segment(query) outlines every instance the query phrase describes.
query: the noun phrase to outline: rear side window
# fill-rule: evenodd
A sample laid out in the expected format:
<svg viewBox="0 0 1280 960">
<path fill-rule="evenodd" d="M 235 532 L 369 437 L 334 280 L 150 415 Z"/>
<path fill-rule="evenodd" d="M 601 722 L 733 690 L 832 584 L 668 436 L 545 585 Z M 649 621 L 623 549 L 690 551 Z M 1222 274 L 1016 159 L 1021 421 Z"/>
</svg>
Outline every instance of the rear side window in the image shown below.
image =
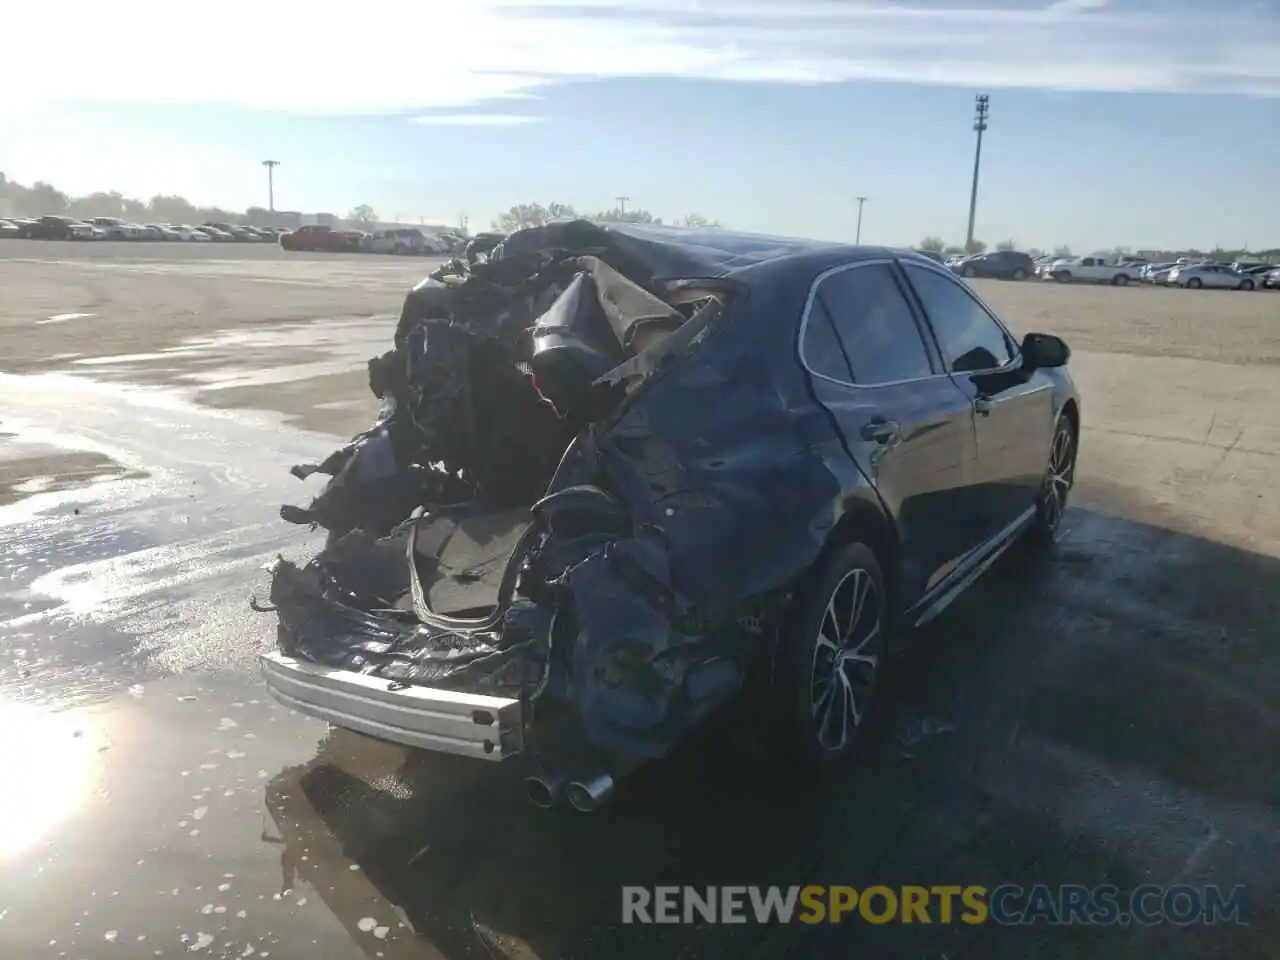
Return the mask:
<svg viewBox="0 0 1280 960">
<path fill-rule="evenodd" d="M 834 328 L 833 321 L 822 302 L 815 296 L 810 307 L 802 347 L 803 360 L 813 373 L 844 383 L 852 382 L 853 376 Z"/>
<path fill-rule="evenodd" d="M 888 264 L 869 264 L 850 268 L 833 274 L 820 282 L 814 300 L 815 309 L 820 306 L 836 336 L 851 376 L 835 377 L 862 386 L 872 386 L 923 378 L 933 375 L 931 362 L 912 311 Z"/>
</svg>

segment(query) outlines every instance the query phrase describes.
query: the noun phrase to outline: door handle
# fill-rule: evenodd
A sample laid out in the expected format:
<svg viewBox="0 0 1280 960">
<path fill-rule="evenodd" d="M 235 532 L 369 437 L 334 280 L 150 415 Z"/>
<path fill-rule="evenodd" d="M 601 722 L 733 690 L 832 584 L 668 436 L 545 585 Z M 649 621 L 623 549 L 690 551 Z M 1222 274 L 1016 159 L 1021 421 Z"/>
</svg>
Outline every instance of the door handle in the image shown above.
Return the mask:
<svg viewBox="0 0 1280 960">
<path fill-rule="evenodd" d="M 898 423 L 880 418 L 876 418 L 863 425 L 861 429 L 861 435 L 864 440 L 885 444 L 899 437 L 900 433 L 900 427 Z"/>
<path fill-rule="evenodd" d="M 993 408 L 993 402 L 990 398 L 983 396 L 978 396 L 974 402 L 974 408 L 976 413 L 982 416 L 989 416 Z"/>
</svg>

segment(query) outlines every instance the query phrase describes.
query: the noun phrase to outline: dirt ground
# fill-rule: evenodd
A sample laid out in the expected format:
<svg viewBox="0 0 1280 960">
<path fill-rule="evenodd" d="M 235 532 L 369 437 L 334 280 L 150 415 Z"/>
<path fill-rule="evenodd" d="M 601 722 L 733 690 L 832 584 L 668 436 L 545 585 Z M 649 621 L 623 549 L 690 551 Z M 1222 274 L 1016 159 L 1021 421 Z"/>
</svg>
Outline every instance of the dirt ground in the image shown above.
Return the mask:
<svg viewBox="0 0 1280 960">
<path fill-rule="evenodd" d="M 1019 550 L 912 641 L 893 671 L 863 757 L 843 778 L 802 788 L 739 751 L 700 747 L 633 782 L 608 817 L 550 816 L 522 805 L 518 785 L 459 787 L 438 805 L 441 784 L 475 780 L 457 764 L 383 754 L 342 731 L 328 736 L 313 761 L 272 778 L 265 802 L 279 830 L 282 865 L 310 882 L 356 942 L 371 883 L 431 945 L 405 957 L 902 957 L 1273 957 L 1280 938 L 1280 766 L 1280 495 L 1280 295 L 986 282 L 974 286 L 1015 332 L 1057 332 L 1074 348 L 1070 367 L 1083 396 L 1083 438 L 1077 488 L 1061 540 L 1047 556 Z M 203 404 L 275 411 L 302 427 L 343 436 L 366 426 L 373 412 L 362 361 L 387 347 L 404 291 L 431 266 L 381 257 L 288 255 L 274 248 L 31 244 L 0 245 L 0 373 L 54 372 L 182 388 Z M 1252 910 L 1248 927 L 1025 929 L 843 925 L 799 933 L 793 928 L 622 928 L 616 924 L 620 884 L 1113 883 L 1126 889 L 1139 883 L 1248 885 Z M 351 891 L 345 856 L 361 864 L 362 887 Z"/>
</svg>

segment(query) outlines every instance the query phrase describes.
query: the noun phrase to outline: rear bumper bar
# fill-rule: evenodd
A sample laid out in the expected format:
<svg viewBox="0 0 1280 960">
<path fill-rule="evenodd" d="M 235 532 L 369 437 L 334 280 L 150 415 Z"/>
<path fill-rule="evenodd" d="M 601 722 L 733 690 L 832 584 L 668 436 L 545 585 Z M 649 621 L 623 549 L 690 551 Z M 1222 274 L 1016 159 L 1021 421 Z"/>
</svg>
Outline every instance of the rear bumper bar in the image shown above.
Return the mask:
<svg viewBox="0 0 1280 960">
<path fill-rule="evenodd" d="M 260 662 L 267 689 L 279 702 L 297 711 L 374 738 L 414 748 L 499 762 L 523 749 L 523 714 L 520 700 L 396 683 L 371 675 L 324 667 L 274 652 L 261 655 Z"/>
</svg>

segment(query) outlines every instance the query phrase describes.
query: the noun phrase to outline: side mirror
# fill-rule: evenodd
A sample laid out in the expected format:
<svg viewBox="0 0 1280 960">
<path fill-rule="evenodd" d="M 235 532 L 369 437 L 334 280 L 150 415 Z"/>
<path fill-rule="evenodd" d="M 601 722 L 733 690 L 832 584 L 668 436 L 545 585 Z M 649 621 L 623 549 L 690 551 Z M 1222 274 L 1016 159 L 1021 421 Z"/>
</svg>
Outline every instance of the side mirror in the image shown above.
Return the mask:
<svg viewBox="0 0 1280 960">
<path fill-rule="evenodd" d="M 1037 333 L 1029 333 L 1024 338 L 1021 345 L 1024 366 L 1030 369 L 1056 368 L 1066 365 L 1070 357 L 1070 349 L 1064 340 L 1054 335 Z"/>
</svg>

